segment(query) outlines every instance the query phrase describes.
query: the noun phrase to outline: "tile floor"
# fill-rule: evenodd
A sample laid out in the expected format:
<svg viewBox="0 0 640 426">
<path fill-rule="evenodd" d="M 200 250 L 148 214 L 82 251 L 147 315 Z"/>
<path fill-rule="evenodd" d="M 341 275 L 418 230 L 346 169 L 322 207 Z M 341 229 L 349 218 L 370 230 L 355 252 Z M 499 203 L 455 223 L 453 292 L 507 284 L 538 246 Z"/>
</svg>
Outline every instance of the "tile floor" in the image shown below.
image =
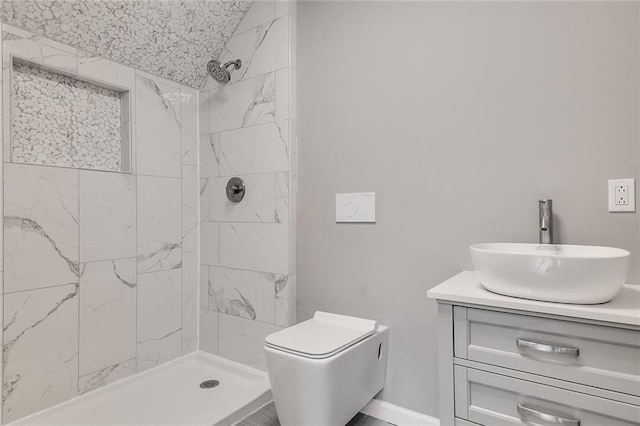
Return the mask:
<svg viewBox="0 0 640 426">
<path fill-rule="evenodd" d="M 274 403 L 271 402 L 249 416 L 245 418 L 234 426 L 280 426 Z M 348 422 L 346 426 L 396 426 L 376 418 L 360 413 L 358 413 Z"/>
</svg>

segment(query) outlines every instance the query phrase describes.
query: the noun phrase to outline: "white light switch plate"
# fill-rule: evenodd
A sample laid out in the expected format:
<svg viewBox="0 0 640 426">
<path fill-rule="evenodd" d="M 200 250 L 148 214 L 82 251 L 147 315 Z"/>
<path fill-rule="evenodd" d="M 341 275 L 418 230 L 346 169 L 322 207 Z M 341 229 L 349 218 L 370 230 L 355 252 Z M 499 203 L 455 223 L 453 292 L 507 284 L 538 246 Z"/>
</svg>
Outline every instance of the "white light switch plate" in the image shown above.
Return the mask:
<svg viewBox="0 0 640 426">
<path fill-rule="evenodd" d="M 608 181 L 608 207 L 609 212 L 635 212 L 635 179 L 614 179 Z"/>
<path fill-rule="evenodd" d="M 354 222 L 375 223 L 375 192 L 367 192 L 365 193 L 344 193 L 336 194 L 336 222 Z"/>
</svg>

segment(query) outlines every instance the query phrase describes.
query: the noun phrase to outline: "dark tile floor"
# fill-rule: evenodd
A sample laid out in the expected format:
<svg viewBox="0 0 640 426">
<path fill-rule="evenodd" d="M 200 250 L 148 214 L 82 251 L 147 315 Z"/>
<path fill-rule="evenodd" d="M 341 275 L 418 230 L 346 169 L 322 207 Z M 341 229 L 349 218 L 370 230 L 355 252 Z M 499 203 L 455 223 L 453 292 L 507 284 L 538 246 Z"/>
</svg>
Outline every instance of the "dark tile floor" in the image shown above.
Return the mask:
<svg viewBox="0 0 640 426">
<path fill-rule="evenodd" d="M 236 426 L 280 426 L 274 403 L 271 402 L 236 424 Z M 391 424 L 379 419 L 360 413 L 359 413 L 349 421 L 346 426 L 395 426 Z"/>
</svg>

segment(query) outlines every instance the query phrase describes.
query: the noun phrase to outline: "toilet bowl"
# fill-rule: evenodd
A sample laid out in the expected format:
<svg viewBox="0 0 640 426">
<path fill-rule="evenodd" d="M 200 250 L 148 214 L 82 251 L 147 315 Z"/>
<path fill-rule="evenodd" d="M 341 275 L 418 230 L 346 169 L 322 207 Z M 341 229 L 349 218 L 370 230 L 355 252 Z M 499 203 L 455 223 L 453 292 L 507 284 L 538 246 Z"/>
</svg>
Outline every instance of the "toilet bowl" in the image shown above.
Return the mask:
<svg viewBox="0 0 640 426">
<path fill-rule="evenodd" d="M 343 426 L 356 414 L 383 388 L 385 381 L 388 335 L 388 329 L 375 321 L 317 311 L 313 318 L 265 337 L 265 347 L 268 372 L 276 409 L 281 425 L 286 426 Z"/>
</svg>

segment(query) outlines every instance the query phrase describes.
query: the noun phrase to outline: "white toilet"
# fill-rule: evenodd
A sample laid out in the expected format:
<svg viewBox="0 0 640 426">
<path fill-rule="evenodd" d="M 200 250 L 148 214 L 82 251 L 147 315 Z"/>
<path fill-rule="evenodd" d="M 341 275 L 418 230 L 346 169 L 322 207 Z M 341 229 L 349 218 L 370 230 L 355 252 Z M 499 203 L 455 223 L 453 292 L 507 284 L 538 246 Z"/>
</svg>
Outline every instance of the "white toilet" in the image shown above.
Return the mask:
<svg viewBox="0 0 640 426">
<path fill-rule="evenodd" d="M 276 408 L 281 426 L 343 426 L 384 387 L 385 379 L 388 336 L 388 329 L 375 321 L 317 311 L 313 318 L 270 335 L 265 338 L 265 347 L 268 372 Z"/>
</svg>

